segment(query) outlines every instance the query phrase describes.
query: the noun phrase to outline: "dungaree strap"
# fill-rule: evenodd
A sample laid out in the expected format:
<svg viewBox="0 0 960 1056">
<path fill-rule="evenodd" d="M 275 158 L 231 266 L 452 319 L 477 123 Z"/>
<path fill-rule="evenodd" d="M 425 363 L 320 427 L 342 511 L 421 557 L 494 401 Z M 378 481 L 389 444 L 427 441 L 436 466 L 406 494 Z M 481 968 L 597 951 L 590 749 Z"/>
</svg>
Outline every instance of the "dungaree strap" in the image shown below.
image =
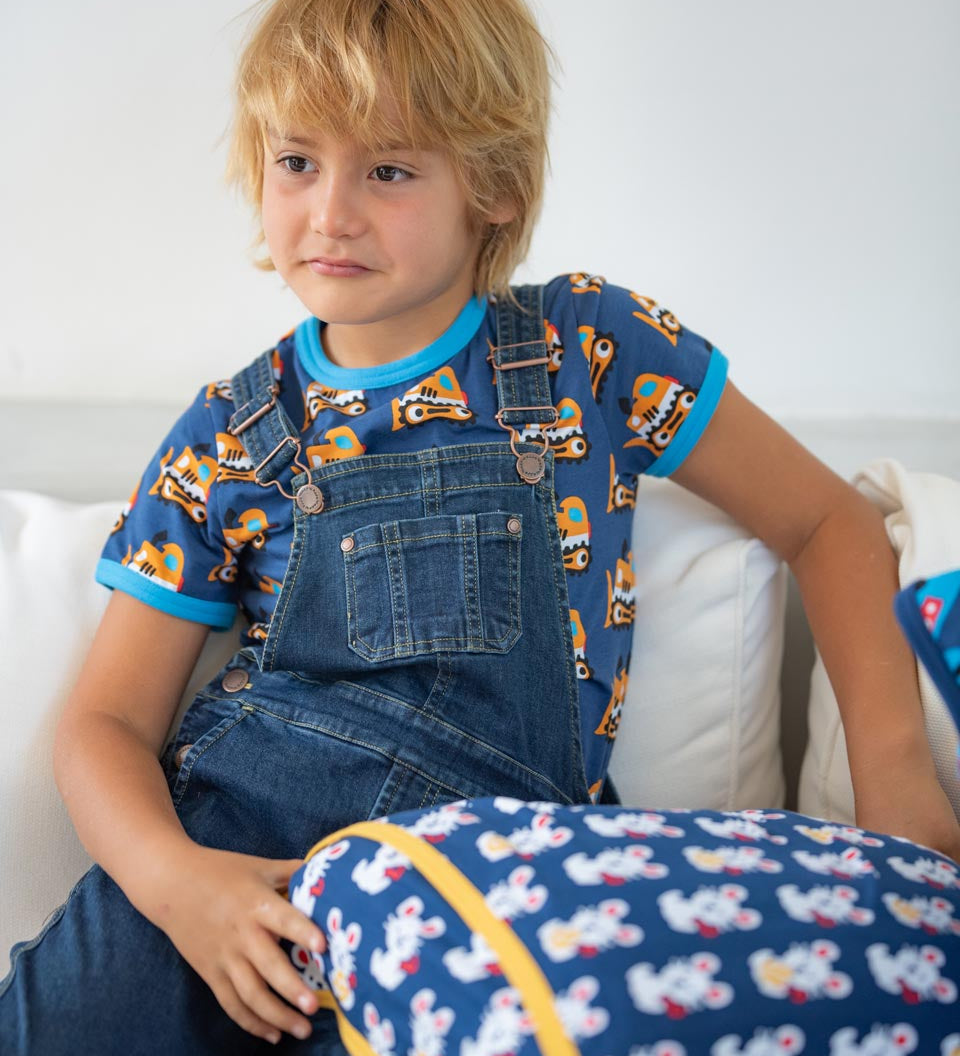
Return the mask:
<svg viewBox="0 0 960 1056">
<path fill-rule="evenodd" d="M 235 411 L 228 424 L 229 433 L 242 436 L 242 443 L 248 455 L 257 467 L 256 480 L 264 486 L 274 480 L 290 466 L 298 454 L 300 443 L 299 435 L 278 399 L 279 385 L 273 375 L 273 350 L 268 350 L 233 377 L 231 383 Z"/>
<path fill-rule="evenodd" d="M 519 308 L 503 297 L 497 300 L 497 346 L 491 350 L 491 362 L 495 370 L 501 424 L 505 426 L 524 426 L 532 424 L 554 424 L 557 418 L 550 390 L 547 366 L 549 357 L 545 341 L 542 285 L 512 287 Z M 544 414 L 531 413 L 531 408 L 543 410 Z"/>
</svg>

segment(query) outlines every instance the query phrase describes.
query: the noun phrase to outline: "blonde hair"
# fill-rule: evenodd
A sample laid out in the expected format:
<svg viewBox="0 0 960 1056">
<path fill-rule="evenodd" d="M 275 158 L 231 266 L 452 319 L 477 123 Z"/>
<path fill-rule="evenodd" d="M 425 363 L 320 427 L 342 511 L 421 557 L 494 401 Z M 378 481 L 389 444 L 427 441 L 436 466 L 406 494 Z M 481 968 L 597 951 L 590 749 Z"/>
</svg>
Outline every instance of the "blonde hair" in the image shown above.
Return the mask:
<svg viewBox="0 0 960 1056">
<path fill-rule="evenodd" d="M 543 196 L 547 148 L 546 136 L 549 105 L 548 47 L 523 0 L 271 0 L 257 20 L 239 61 L 227 175 L 259 212 L 266 128 L 282 134 L 294 127 L 321 129 L 338 138 L 354 137 L 372 149 L 397 141 L 415 148 L 444 150 L 464 189 L 480 247 L 473 280 L 477 296 L 508 294 L 510 276 L 526 255 Z M 498 205 L 515 209 L 515 218 L 500 225 L 485 219 Z M 274 269 L 269 257 L 256 263 L 266 270 Z M 255 245 L 265 242 L 261 226 Z"/>
</svg>

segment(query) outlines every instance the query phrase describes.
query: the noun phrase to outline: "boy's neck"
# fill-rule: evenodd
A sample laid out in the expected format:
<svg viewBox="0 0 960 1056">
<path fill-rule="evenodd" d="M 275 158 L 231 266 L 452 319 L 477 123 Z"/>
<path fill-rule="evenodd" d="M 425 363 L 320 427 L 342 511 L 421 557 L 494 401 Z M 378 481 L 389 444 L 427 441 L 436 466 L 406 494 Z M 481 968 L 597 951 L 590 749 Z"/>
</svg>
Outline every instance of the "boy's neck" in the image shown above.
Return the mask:
<svg viewBox="0 0 960 1056">
<path fill-rule="evenodd" d="M 347 368 L 368 368 L 384 365 L 417 353 L 439 339 L 455 321 L 473 294 L 472 286 L 468 289 L 454 287 L 424 306 L 370 323 L 326 323 L 321 330 L 321 344 L 326 358 L 336 366 Z"/>
</svg>

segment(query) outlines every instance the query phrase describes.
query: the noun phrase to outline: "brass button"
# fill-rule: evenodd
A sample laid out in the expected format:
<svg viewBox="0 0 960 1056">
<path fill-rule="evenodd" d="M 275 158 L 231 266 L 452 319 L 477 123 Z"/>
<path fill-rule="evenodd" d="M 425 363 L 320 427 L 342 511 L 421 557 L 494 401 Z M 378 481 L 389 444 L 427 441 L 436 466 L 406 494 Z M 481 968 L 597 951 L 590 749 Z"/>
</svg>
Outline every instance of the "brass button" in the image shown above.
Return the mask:
<svg viewBox="0 0 960 1056">
<path fill-rule="evenodd" d="M 302 486 L 297 490 L 296 497 L 296 502 L 301 511 L 307 514 L 314 514 L 320 512 L 323 508 L 324 503 L 323 494 L 317 486 L 312 484 L 307 484 Z"/>
<path fill-rule="evenodd" d="M 512 517 L 508 519 L 506 526 L 508 531 L 512 534 L 518 534 L 521 529 L 521 522 L 517 517 Z"/>
<path fill-rule="evenodd" d="M 248 679 L 246 670 L 235 668 L 226 672 L 221 682 L 222 688 L 226 691 L 232 693 L 236 692 L 244 688 L 247 684 Z"/>
<path fill-rule="evenodd" d="M 182 746 L 177 751 L 175 755 L 175 764 L 178 769 L 182 767 L 185 758 L 187 754 L 192 748 L 194 744 L 187 744 Z"/>
<path fill-rule="evenodd" d="M 340 547 L 343 553 L 348 553 L 354 549 L 355 545 L 355 540 L 353 536 L 348 536 L 341 540 Z"/>
</svg>

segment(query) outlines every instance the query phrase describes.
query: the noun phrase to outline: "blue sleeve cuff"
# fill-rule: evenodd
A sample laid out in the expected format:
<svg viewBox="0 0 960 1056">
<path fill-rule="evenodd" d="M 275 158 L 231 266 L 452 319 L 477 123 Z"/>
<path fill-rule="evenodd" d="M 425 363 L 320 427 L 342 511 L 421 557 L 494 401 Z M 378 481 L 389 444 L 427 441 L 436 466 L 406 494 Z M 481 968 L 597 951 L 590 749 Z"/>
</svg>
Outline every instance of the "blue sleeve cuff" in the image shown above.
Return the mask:
<svg viewBox="0 0 960 1056">
<path fill-rule="evenodd" d="M 707 371 L 690 413 L 663 454 L 645 470 L 646 475 L 657 477 L 667 477 L 677 469 L 693 449 L 713 415 L 722 394 L 727 377 L 728 361 L 718 349 L 713 349 Z"/>
<path fill-rule="evenodd" d="M 229 630 L 233 625 L 237 610 L 235 605 L 192 598 L 160 586 L 113 560 L 101 559 L 96 566 L 95 581 L 111 589 L 117 589 L 156 609 L 177 617 L 207 625 L 217 630 Z"/>
</svg>

